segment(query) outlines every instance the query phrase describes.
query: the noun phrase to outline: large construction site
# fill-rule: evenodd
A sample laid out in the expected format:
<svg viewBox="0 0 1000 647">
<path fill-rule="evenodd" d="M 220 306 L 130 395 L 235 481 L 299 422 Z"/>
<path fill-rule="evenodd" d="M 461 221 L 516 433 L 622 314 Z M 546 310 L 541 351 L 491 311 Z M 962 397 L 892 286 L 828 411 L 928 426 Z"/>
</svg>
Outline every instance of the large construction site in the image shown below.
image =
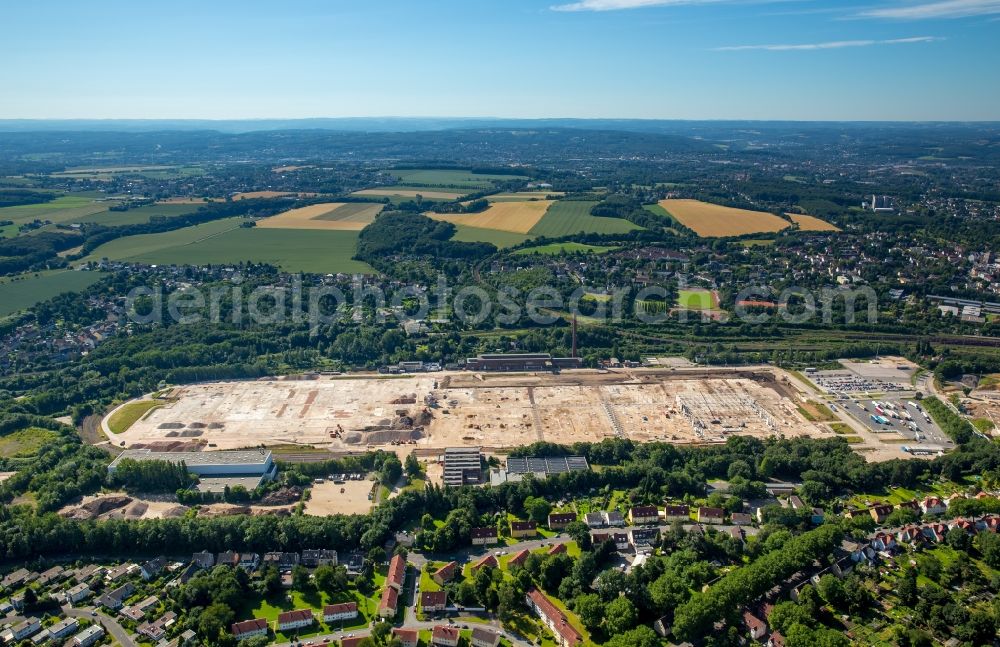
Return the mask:
<svg viewBox="0 0 1000 647">
<path fill-rule="evenodd" d="M 543 441 L 565 444 L 614 437 L 685 444 L 717 443 L 734 434 L 801 436 L 830 435 L 829 430 L 806 420 L 798 410 L 799 386 L 777 369 L 674 369 L 655 368 L 618 371 L 575 370 L 558 373 L 505 373 L 445 372 L 407 376 L 319 376 L 212 383 L 178 387 L 160 395 L 162 401 L 123 432 L 110 438 L 118 446 L 163 448 L 174 446 L 232 449 L 252 446 L 299 445 L 341 452 L 393 446 L 433 449 L 467 445 L 496 450 Z"/>
</svg>

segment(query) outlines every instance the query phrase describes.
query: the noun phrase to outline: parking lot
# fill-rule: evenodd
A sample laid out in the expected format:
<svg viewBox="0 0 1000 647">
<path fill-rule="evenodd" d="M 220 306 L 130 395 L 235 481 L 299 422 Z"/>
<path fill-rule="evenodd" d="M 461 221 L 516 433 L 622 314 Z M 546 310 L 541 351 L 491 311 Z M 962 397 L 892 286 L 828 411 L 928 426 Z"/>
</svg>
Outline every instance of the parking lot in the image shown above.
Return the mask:
<svg viewBox="0 0 1000 647">
<path fill-rule="evenodd" d="M 951 447 L 951 441 L 929 417 L 925 417 L 926 411 L 912 399 L 887 397 L 876 400 L 867 399 L 838 401 L 834 406 L 842 408 L 874 432 L 879 433 L 897 433 L 902 437 L 915 443 Z M 875 415 L 885 419 L 885 423 L 878 422 L 871 417 Z M 913 407 L 913 401 L 918 407 Z"/>
<path fill-rule="evenodd" d="M 834 371 L 816 371 L 807 375 L 811 381 L 824 391 L 835 394 L 844 393 L 895 393 L 913 389 L 910 385 L 895 381 L 888 381 L 878 378 L 861 376 L 851 371 L 845 370 L 838 370 Z"/>
</svg>

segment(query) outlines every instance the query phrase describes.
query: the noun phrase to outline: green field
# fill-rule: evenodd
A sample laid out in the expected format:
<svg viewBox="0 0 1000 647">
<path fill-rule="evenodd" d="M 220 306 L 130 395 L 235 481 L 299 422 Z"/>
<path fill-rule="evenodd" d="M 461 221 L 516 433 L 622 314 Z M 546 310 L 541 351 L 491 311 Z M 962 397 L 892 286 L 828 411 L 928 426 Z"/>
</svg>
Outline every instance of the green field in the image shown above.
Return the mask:
<svg viewBox="0 0 1000 647">
<path fill-rule="evenodd" d="M 158 234 L 147 234 L 117 239 L 99 247 L 86 260 L 98 260 L 106 257 L 113 260 L 125 260 L 149 264 L 174 265 L 234 264 L 248 261 L 274 264 L 289 272 L 338 273 L 373 273 L 372 268 L 363 262 L 353 260 L 359 231 L 268 229 L 239 227 L 240 219 L 230 218 Z"/>
<path fill-rule="evenodd" d="M 197 204 L 163 204 L 159 205 L 151 205 L 129 209 L 128 211 L 111 211 L 101 212 L 81 218 L 78 222 L 89 223 L 97 223 L 112 226 L 117 226 L 148 223 L 155 216 L 169 218 L 196 212 L 202 206 Z"/>
<path fill-rule="evenodd" d="M 130 403 L 124 405 L 115 412 L 108 421 L 108 427 L 112 433 L 119 434 L 128 430 L 133 424 L 144 416 L 151 410 L 158 407 L 163 406 L 164 402 L 155 400 L 144 400 Z"/>
<path fill-rule="evenodd" d="M 514 254 L 523 255 L 539 254 L 546 255 L 556 255 L 574 253 L 592 253 L 601 254 L 618 249 L 618 247 L 591 245 L 573 242 L 563 242 L 520 249 L 514 252 Z"/>
<path fill-rule="evenodd" d="M 465 225 L 455 225 L 456 231 L 451 240 L 462 242 L 486 242 L 494 244 L 499 248 L 503 248 L 521 244 L 530 239 L 532 236 L 516 233 L 476 227 L 472 227 Z"/>
<path fill-rule="evenodd" d="M 74 292 L 82 290 L 99 281 L 105 275 L 99 272 L 60 270 L 54 270 L 39 273 L 35 273 L 0 279 L 0 316 L 5 316 L 30 307 L 66 292 Z"/>
<path fill-rule="evenodd" d="M 591 216 L 589 211 L 597 202 L 587 201 L 572 201 L 562 200 L 553 203 L 543 217 L 528 233 L 533 236 L 562 237 L 580 233 L 617 234 L 625 233 L 642 228 L 624 219 Z"/>
<path fill-rule="evenodd" d="M 464 170 L 438 169 L 408 169 L 404 170 L 395 170 L 391 172 L 403 182 L 425 185 L 460 187 L 472 189 L 477 188 L 491 188 L 493 180 L 506 181 L 518 179 L 527 180 L 527 176 L 501 175 L 472 173 Z"/>
<path fill-rule="evenodd" d="M 690 310 L 709 310 L 715 307 L 713 296 L 711 290 L 699 289 L 690 289 L 686 290 L 679 290 L 678 297 L 678 306 Z"/>
<path fill-rule="evenodd" d="M 78 195 L 65 195 L 46 203 L 0 208 L 0 221 L 9 220 L 15 222 L 14 233 L 17 225 L 37 220 L 48 220 L 55 224 L 77 222 L 88 216 L 105 211 L 109 205 L 105 203 L 97 203 L 92 198 Z"/>
<path fill-rule="evenodd" d="M 13 432 L 4 436 L 0 436 L 0 456 L 7 458 L 23 458 L 34 456 L 42 446 L 56 439 L 59 434 L 50 430 L 34 427 Z"/>
</svg>

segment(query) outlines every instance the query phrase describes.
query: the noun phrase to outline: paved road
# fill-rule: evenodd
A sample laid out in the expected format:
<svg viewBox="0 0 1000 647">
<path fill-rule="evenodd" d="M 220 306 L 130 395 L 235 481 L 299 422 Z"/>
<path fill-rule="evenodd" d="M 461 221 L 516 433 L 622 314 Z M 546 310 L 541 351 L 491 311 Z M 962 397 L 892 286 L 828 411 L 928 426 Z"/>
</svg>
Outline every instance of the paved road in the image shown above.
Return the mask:
<svg viewBox="0 0 1000 647">
<path fill-rule="evenodd" d="M 93 619 L 97 619 L 107 632 L 111 634 L 122 647 L 137 647 L 137 644 L 131 635 L 114 619 L 100 611 L 98 611 L 94 614 L 95 609 L 91 607 L 63 607 L 63 611 L 67 617 L 73 617 Z"/>
</svg>

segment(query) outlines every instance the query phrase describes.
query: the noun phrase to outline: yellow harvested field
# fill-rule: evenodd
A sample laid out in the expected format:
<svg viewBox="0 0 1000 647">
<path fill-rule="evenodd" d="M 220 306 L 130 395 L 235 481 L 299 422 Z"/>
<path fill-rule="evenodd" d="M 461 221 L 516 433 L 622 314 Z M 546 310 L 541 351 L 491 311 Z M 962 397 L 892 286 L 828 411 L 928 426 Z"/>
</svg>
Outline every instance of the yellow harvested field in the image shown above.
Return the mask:
<svg viewBox="0 0 1000 647">
<path fill-rule="evenodd" d="M 495 203 L 482 212 L 474 214 L 444 214 L 428 213 L 427 215 L 436 220 L 448 222 L 459 225 L 517 233 L 526 234 L 539 222 L 553 202 L 546 200 L 536 201 L 506 202 Z"/>
<path fill-rule="evenodd" d="M 791 223 L 773 214 L 729 207 L 688 199 L 669 199 L 660 201 L 659 205 L 678 221 L 702 237 L 713 237 L 736 236 L 755 233 L 777 232 L 789 227 Z"/>
<path fill-rule="evenodd" d="M 786 215 L 794 222 L 798 225 L 800 230 L 805 231 L 841 231 L 839 228 L 832 224 L 810 215 L 786 213 Z"/>
<path fill-rule="evenodd" d="M 415 197 L 418 195 L 428 199 L 455 200 L 467 194 L 446 191 L 413 189 L 398 189 L 386 188 L 384 189 L 366 189 L 355 192 L 351 195 L 360 196 L 382 196 L 389 197 L 393 196 L 406 197 Z"/>
<path fill-rule="evenodd" d="M 383 208 L 383 204 L 349 203 L 321 203 L 287 211 L 257 222 L 257 227 L 271 229 L 294 229 L 359 231 L 372 222 Z"/>
</svg>

